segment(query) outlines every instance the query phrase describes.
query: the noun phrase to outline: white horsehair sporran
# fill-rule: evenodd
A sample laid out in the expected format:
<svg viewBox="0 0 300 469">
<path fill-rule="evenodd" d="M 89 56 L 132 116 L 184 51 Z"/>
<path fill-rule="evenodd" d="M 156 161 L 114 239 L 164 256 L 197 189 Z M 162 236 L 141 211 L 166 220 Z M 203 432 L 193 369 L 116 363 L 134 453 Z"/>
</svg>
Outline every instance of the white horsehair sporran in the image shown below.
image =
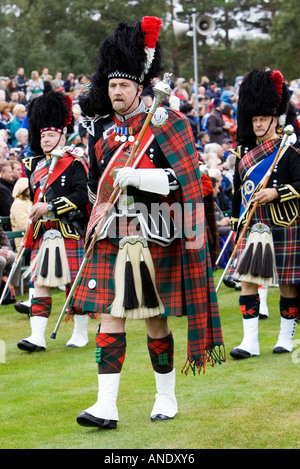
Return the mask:
<svg viewBox="0 0 300 469">
<path fill-rule="evenodd" d="M 157 316 L 164 313 L 164 307 L 157 291 L 155 280 L 155 271 L 152 258 L 147 241 L 144 237 L 138 236 L 127 236 L 120 240 L 119 247 L 115 267 L 115 298 L 111 306 L 110 312 L 111 316 L 141 319 Z"/>
<path fill-rule="evenodd" d="M 238 263 L 234 276 L 234 279 L 255 284 L 269 286 L 273 285 L 277 283 L 277 274 L 273 239 L 270 227 L 260 222 L 253 225 L 249 235 L 243 252 Z"/>
<path fill-rule="evenodd" d="M 50 287 L 57 287 L 69 284 L 71 282 L 71 278 L 64 240 L 61 231 L 54 229 L 48 229 L 43 235 L 43 239 L 37 255 L 30 268 L 25 272 L 24 277 L 30 272 L 36 270 L 36 282 L 38 285 Z"/>
</svg>

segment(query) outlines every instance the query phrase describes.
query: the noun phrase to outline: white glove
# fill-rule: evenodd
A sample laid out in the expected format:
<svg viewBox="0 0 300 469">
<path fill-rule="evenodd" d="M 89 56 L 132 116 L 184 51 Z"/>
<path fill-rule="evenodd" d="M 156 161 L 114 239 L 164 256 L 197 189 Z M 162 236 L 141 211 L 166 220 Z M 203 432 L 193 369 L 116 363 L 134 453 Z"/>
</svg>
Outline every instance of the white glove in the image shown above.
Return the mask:
<svg viewBox="0 0 300 469">
<path fill-rule="evenodd" d="M 118 185 L 123 192 L 129 185 L 135 187 L 143 191 L 155 193 L 163 195 L 168 195 L 170 191 L 169 186 L 169 180 L 166 171 L 163 169 L 157 168 L 149 169 L 145 168 L 141 169 L 135 169 L 130 167 L 126 167 L 121 169 L 117 171 L 114 186 Z"/>
<path fill-rule="evenodd" d="M 132 186 L 138 188 L 139 188 L 140 182 L 140 177 L 138 171 L 135 169 L 130 167 L 126 167 L 118 170 L 117 170 L 115 179 L 114 183 L 114 187 L 119 186 L 122 191 L 126 190 L 127 186 Z"/>
</svg>

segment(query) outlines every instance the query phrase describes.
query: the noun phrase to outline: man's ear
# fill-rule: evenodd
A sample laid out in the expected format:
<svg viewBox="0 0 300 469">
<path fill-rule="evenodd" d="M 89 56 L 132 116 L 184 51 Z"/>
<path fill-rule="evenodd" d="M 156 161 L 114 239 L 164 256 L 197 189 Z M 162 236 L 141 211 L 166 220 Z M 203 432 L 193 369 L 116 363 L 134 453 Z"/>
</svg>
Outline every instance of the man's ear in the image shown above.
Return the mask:
<svg viewBox="0 0 300 469">
<path fill-rule="evenodd" d="M 137 95 L 139 98 L 143 90 L 143 85 L 139 85 L 138 88 L 137 93 Z"/>
</svg>

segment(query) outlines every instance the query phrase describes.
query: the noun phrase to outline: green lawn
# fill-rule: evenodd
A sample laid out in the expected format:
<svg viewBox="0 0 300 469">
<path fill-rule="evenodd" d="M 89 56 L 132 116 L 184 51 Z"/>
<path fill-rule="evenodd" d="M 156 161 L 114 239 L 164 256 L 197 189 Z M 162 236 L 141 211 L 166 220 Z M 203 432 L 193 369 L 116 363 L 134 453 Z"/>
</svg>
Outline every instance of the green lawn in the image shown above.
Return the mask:
<svg viewBox="0 0 300 469">
<path fill-rule="evenodd" d="M 207 366 L 206 373 L 199 376 L 180 373 L 186 358 L 186 318 L 171 318 L 170 323 L 175 342 L 176 383 L 179 412 L 175 419 L 167 422 L 150 422 L 150 414 L 155 394 L 154 379 L 146 344 L 146 332 L 144 321 L 127 321 L 127 353 L 122 372 L 118 403 L 120 421 L 116 430 L 109 431 L 80 427 L 76 422 L 76 416 L 84 409 L 95 403 L 97 392 L 97 366 L 94 360 L 94 337 L 97 330 L 97 322 L 89 320 L 89 344 L 84 349 L 70 349 L 64 347 L 72 332 L 73 324 L 62 322 L 56 340 L 49 339 L 64 303 L 64 292 L 53 290 L 53 311 L 47 327 L 47 352 L 30 354 L 18 350 L 16 342 L 30 335 L 29 319 L 15 311 L 12 305 L 0 307 L 0 341 L 5 350 L 0 367 L 0 448 L 13 449 L 218 449 L 300 449 L 299 379 L 300 359 L 300 325 L 296 328 L 294 353 L 275 356 L 272 351 L 277 339 L 280 321 L 278 303 L 279 293 L 277 288 L 269 289 L 269 302 L 270 318 L 259 323 L 261 356 L 235 362 L 229 355 L 231 348 L 238 345 L 242 338 L 242 322 L 238 306 L 239 293 L 222 285 L 218 293 L 223 331 L 227 355 L 226 363 L 213 367 Z M 216 285 L 221 271 L 215 273 Z"/>
</svg>

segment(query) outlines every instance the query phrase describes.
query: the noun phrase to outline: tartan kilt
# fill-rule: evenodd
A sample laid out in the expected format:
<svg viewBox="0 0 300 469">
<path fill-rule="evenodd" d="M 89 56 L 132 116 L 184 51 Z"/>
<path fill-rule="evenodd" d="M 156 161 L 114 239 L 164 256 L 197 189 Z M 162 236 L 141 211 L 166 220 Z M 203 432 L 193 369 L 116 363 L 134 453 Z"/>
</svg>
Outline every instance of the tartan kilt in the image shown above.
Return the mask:
<svg viewBox="0 0 300 469">
<path fill-rule="evenodd" d="M 64 238 L 65 247 L 70 271 L 71 279 L 73 282 L 75 278 L 81 265 L 84 253 L 84 238 L 77 240 L 69 238 Z M 45 231 L 49 230 L 51 228 L 59 230 L 59 223 L 55 221 L 53 222 L 49 222 L 43 223 L 40 229 L 38 237 L 34 240 L 32 249 L 31 250 L 31 263 L 33 263 L 37 255 L 39 249 L 42 243 L 42 237 Z M 33 269 L 30 281 L 35 283 L 37 275 L 36 269 Z"/>
<path fill-rule="evenodd" d="M 119 248 L 118 243 L 112 242 L 111 238 L 107 238 L 95 243 L 93 255 L 87 264 L 82 274 L 81 280 L 76 289 L 72 300 L 71 305 L 80 308 L 85 312 L 102 313 L 108 313 L 115 296 L 115 291 L 114 268 Z M 181 316 L 186 314 L 185 308 L 182 295 L 183 275 L 180 240 L 176 239 L 169 247 L 164 247 L 152 242 L 148 244 L 152 257 L 155 270 L 157 291 L 165 307 L 165 313 L 160 317 L 169 316 Z"/>
<path fill-rule="evenodd" d="M 269 206 L 265 205 L 257 208 L 251 220 L 251 224 L 246 231 L 245 237 L 240 244 L 237 252 L 236 257 L 231 265 L 225 278 L 228 279 L 233 279 L 237 263 L 245 247 L 246 242 L 251 230 L 251 226 L 256 223 L 261 222 L 270 227 L 273 239 L 278 279 L 279 284 L 295 284 L 300 283 L 300 220 L 299 216 L 290 227 L 286 228 L 281 226 L 275 225 L 272 220 Z"/>
</svg>

